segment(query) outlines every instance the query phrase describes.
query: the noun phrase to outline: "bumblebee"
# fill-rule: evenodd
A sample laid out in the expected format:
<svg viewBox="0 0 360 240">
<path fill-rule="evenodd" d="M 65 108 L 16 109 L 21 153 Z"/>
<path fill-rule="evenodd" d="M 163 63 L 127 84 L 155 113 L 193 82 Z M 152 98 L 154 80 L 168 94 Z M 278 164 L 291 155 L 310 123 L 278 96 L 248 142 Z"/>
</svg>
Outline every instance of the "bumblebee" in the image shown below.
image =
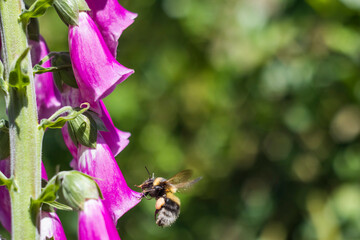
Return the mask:
<svg viewBox="0 0 360 240">
<path fill-rule="evenodd" d="M 183 170 L 168 180 L 164 178 L 160 177 L 155 178 L 153 173 L 151 177 L 150 174 L 148 179 L 139 186 L 142 190 L 142 197 L 149 199 L 156 198 L 155 211 L 155 219 L 157 225 L 163 227 L 167 227 L 174 223 L 179 216 L 180 212 L 180 199 L 173 194 L 182 189 L 186 189 L 190 187 L 195 183 L 199 181 L 202 177 L 197 178 L 193 180 L 189 180 L 192 175 L 192 170 Z"/>
</svg>

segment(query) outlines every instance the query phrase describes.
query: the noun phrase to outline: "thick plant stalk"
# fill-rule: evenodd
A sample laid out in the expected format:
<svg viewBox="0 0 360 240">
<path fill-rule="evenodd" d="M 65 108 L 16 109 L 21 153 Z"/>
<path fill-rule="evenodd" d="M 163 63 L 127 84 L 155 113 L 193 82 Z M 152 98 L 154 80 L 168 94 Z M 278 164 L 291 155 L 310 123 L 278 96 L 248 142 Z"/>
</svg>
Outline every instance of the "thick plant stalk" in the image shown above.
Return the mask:
<svg viewBox="0 0 360 240">
<path fill-rule="evenodd" d="M 30 84 L 23 88 L 9 87 L 7 99 L 8 117 L 10 127 L 9 130 L 10 135 L 11 171 L 17 190 L 13 186 L 10 190 L 12 219 L 12 240 L 28 240 L 39 239 L 39 235 L 37 227 L 38 221 L 30 210 L 30 198 L 36 198 L 40 194 L 41 188 L 41 144 L 42 132 L 38 130 L 34 80 L 33 80 L 30 56 L 28 55 L 22 63 L 30 78 Z M 24 24 L 18 21 L 18 17 L 24 5 L 21 0 L 0 0 L 1 28 L 2 56 L 5 72 L 5 80 L 9 83 L 9 73 L 11 65 L 24 51 L 28 47 L 26 35 L 26 28 Z"/>
</svg>

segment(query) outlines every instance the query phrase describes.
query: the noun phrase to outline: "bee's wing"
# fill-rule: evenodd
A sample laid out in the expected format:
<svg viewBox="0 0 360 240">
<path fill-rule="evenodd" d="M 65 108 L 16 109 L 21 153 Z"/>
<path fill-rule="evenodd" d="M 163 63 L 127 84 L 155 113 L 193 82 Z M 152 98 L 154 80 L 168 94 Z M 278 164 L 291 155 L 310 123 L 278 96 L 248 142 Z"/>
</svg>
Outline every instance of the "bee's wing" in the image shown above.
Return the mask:
<svg viewBox="0 0 360 240">
<path fill-rule="evenodd" d="M 174 176 L 165 182 L 172 184 L 172 185 L 176 185 L 180 183 L 186 182 L 190 179 L 192 175 L 192 171 L 187 169 L 188 170 L 184 170 L 178 173 Z"/>
<path fill-rule="evenodd" d="M 179 184 L 174 184 L 174 186 L 175 186 L 177 190 L 188 190 L 192 185 L 196 183 L 202 179 L 202 177 L 199 177 L 195 179 L 190 181 L 183 182 L 177 183 Z"/>
</svg>

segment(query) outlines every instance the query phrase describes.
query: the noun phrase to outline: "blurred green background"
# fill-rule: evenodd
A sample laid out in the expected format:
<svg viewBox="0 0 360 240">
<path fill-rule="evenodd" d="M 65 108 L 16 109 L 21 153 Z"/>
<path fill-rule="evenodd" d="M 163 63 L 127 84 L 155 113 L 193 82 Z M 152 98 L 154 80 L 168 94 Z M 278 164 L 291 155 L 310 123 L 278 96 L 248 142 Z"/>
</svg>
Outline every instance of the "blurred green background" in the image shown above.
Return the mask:
<svg viewBox="0 0 360 240">
<path fill-rule="evenodd" d="M 203 176 L 203 180 L 194 186 L 192 191 L 179 195 L 182 202 L 180 218 L 172 227 L 163 229 L 156 225 L 154 219 L 155 201 L 144 200 L 120 219 L 117 226 L 122 240 L 154 239 L 265 240 L 337 240 L 360 239 L 360 53 L 360 2 L 356 0 L 124 0 L 120 3 L 129 10 L 139 14 L 134 24 L 125 31 L 119 41 L 118 61 L 127 67 L 135 69 L 135 74 L 119 86 L 105 101 L 117 128 L 132 133 L 130 145 L 116 158 L 130 187 L 147 179 L 146 166 L 158 176 L 167 178 L 184 169 L 194 169 L 194 176 Z M 50 175 L 54 174 L 56 165 L 60 165 L 62 170 L 69 169 L 70 156 L 63 142 L 60 131 L 49 131 L 45 136 L 44 161 Z M 53 51 L 67 51 L 67 29 L 52 9 L 40 18 L 41 32 Z M 77 239 L 77 214 L 58 211 L 70 239 Z"/>
</svg>

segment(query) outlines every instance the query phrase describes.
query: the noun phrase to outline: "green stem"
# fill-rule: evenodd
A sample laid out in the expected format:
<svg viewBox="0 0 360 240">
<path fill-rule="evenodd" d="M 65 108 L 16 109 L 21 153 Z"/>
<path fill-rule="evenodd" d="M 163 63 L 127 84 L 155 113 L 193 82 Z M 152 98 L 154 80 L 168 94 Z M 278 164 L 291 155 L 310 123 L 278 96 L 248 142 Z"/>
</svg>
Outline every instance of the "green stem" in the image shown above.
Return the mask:
<svg viewBox="0 0 360 240">
<path fill-rule="evenodd" d="M 22 63 L 27 69 L 30 79 L 30 84 L 23 89 L 9 87 L 9 93 L 6 101 L 8 110 L 9 124 L 11 167 L 11 173 L 18 190 L 10 188 L 12 220 L 12 240 L 28 240 L 39 239 L 38 220 L 31 214 L 30 203 L 30 198 L 36 199 L 40 195 L 41 187 L 41 143 L 43 131 L 38 129 L 38 124 L 34 80 L 32 71 L 30 54 Z M 6 81 L 8 82 L 10 65 L 16 60 L 27 47 L 26 28 L 22 23 L 17 20 L 25 4 L 20 0 L 0 0 L 2 56 L 4 63 Z"/>
</svg>

